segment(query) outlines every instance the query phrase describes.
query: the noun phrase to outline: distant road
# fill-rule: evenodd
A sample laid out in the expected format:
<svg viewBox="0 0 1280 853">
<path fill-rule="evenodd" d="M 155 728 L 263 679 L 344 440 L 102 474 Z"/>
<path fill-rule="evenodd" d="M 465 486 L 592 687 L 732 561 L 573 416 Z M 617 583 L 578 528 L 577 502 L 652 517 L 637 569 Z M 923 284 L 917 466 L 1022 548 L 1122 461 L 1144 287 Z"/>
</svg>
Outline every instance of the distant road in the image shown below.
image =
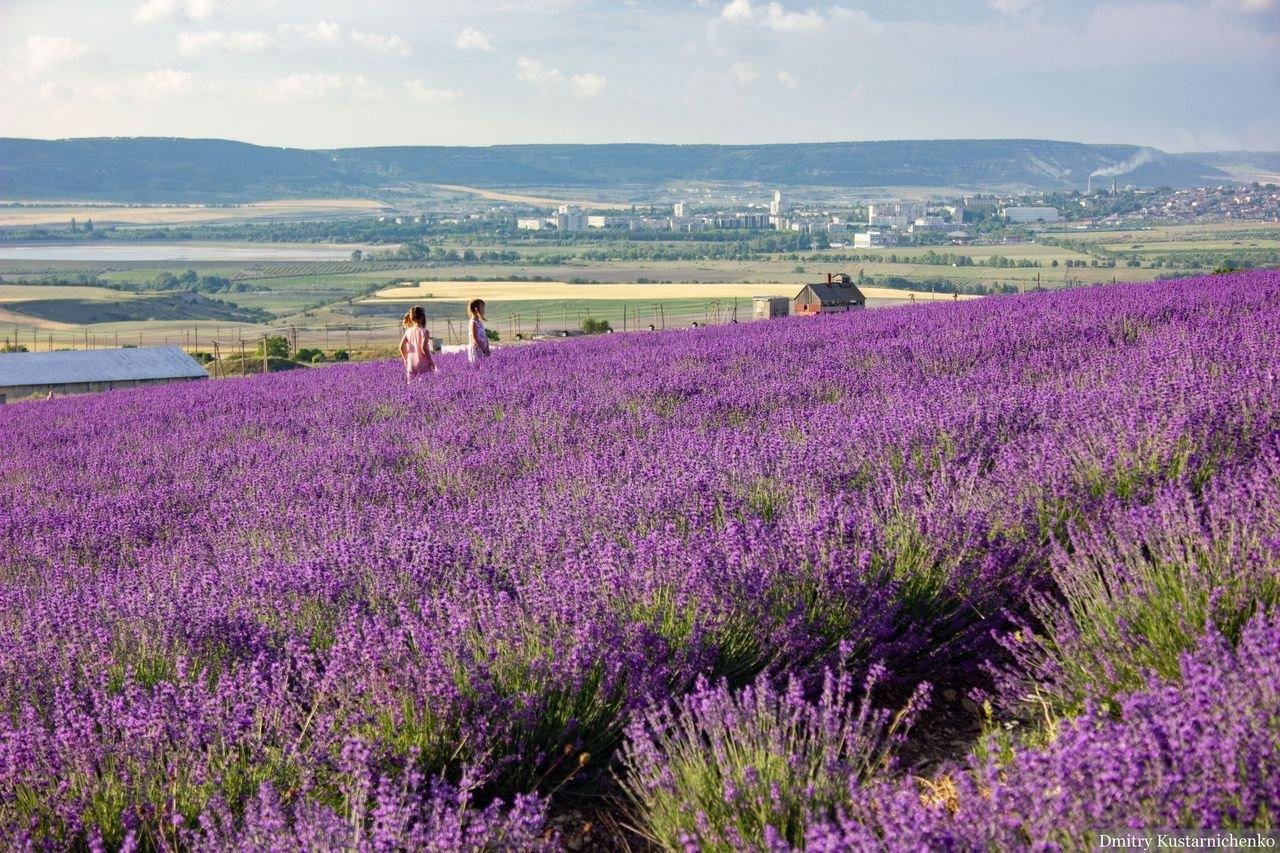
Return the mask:
<svg viewBox="0 0 1280 853">
<path fill-rule="evenodd" d="M 438 189 L 475 195 L 490 200 L 545 206 L 571 205 L 591 209 L 629 210 L 634 206 L 629 203 L 624 203 L 583 200 L 559 199 L 500 192 L 478 188 L 457 185 L 431 184 Z"/>
</svg>

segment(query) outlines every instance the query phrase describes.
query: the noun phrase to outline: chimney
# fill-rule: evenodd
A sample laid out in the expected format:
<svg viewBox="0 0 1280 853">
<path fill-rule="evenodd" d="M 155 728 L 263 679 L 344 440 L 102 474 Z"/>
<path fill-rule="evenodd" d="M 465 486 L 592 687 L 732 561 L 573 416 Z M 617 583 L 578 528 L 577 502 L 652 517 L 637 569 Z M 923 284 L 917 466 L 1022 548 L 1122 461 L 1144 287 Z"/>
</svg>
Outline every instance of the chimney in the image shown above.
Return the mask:
<svg viewBox="0 0 1280 853">
<path fill-rule="evenodd" d="M 833 281 L 833 274 L 829 273 L 827 275 L 827 283 L 832 285 Z"/>
</svg>

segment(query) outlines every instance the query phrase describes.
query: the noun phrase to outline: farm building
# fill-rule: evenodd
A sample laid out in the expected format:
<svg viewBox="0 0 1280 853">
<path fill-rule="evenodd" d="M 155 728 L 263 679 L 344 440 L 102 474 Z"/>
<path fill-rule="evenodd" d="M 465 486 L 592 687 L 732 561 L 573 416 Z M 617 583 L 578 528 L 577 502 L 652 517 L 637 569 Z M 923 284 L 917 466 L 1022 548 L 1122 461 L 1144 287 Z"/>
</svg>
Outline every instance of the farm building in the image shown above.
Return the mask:
<svg viewBox="0 0 1280 853">
<path fill-rule="evenodd" d="M 74 394 L 209 378 L 202 366 L 177 346 L 162 347 L 0 354 L 0 404 L 33 396 Z"/>
<path fill-rule="evenodd" d="M 753 300 L 753 318 L 757 320 L 768 319 L 789 315 L 790 301 L 786 296 L 755 296 Z"/>
<path fill-rule="evenodd" d="M 807 284 L 792 301 L 792 314 L 801 315 L 815 315 L 821 313 L 841 312 L 865 307 L 866 298 L 847 274 L 828 274 L 827 283 Z"/>
</svg>

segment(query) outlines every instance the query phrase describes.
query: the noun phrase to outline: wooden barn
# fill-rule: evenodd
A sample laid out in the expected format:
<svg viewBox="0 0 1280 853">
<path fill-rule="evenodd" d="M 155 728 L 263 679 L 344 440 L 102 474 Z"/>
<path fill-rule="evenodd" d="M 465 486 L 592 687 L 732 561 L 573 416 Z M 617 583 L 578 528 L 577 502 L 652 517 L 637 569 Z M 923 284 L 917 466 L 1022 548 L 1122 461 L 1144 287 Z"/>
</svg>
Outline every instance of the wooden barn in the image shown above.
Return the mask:
<svg viewBox="0 0 1280 853">
<path fill-rule="evenodd" d="M 178 346 L 0 354 L 0 404 L 26 398 L 47 396 L 50 392 L 57 396 L 209 378 L 205 369 Z"/>
<path fill-rule="evenodd" d="M 807 284 L 792 301 L 792 314 L 813 316 L 822 313 L 835 313 L 866 307 L 866 298 L 847 274 L 828 274 L 826 283 Z"/>
</svg>

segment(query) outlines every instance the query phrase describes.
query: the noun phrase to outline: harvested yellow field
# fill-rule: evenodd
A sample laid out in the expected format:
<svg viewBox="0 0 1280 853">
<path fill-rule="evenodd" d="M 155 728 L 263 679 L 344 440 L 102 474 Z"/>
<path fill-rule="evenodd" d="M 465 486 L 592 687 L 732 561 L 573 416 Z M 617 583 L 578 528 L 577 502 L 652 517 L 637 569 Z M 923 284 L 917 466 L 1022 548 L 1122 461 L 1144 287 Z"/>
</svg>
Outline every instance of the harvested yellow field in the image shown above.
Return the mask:
<svg viewBox="0 0 1280 853">
<path fill-rule="evenodd" d="M 104 301 L 116 301 L 134 298 L 131 294 L 107 288 L 84 286 L 0 284 L 0 303 L 9 303 L 35 300 L 66 299 Z"/>
<path fill-rule="evenodd" d="M 73 217 L 82 225 L 90 218 L 96 224 L 189 224 L 277 218 L 342 215 L 375 214 L 389 209 L 379 201 L 366 199 L 297 199 L 259 202 L 226 207 L 194 205 L 168 206 L 131 206 L 85 203 L 39 204 L 30 202 L 28 206 L 0 208 L 0 227 L 67 224 Z"/>
<path fill-rule="evenodd" d="M 805 284 L 799 283 L 788 285 L 764 285 L 756 283 L 678 283 L 667 284 L 639 283 L 578 284 L 560 281 L 548 282 L 495 282 L 431 281 L 412 286 L 391 287 L 378 292 L 368 302 L 465 301 L 476 298 L 491 302 L 542 300 L 551 301 L 583 300 L 642 301 L 685 299 L 721 300 L 766 295 L 795 296 Z M 860 288 L 868 299 L 910 300 L 913 295 L 917 301 L 952 299 L 950 294 L 915 293 L 905 290 L 869 286 Z M 960 296 L 964 299 L 977 297 Z"/>
<path fill-rule="evenodd" d="M 42 331 L 60 331 L 77 328 L 73 325 L 34 317 L 0 308 L 0 330 L 9 331 L 3 327 L 11 324 L 38 329 Z"/>
</svg>

